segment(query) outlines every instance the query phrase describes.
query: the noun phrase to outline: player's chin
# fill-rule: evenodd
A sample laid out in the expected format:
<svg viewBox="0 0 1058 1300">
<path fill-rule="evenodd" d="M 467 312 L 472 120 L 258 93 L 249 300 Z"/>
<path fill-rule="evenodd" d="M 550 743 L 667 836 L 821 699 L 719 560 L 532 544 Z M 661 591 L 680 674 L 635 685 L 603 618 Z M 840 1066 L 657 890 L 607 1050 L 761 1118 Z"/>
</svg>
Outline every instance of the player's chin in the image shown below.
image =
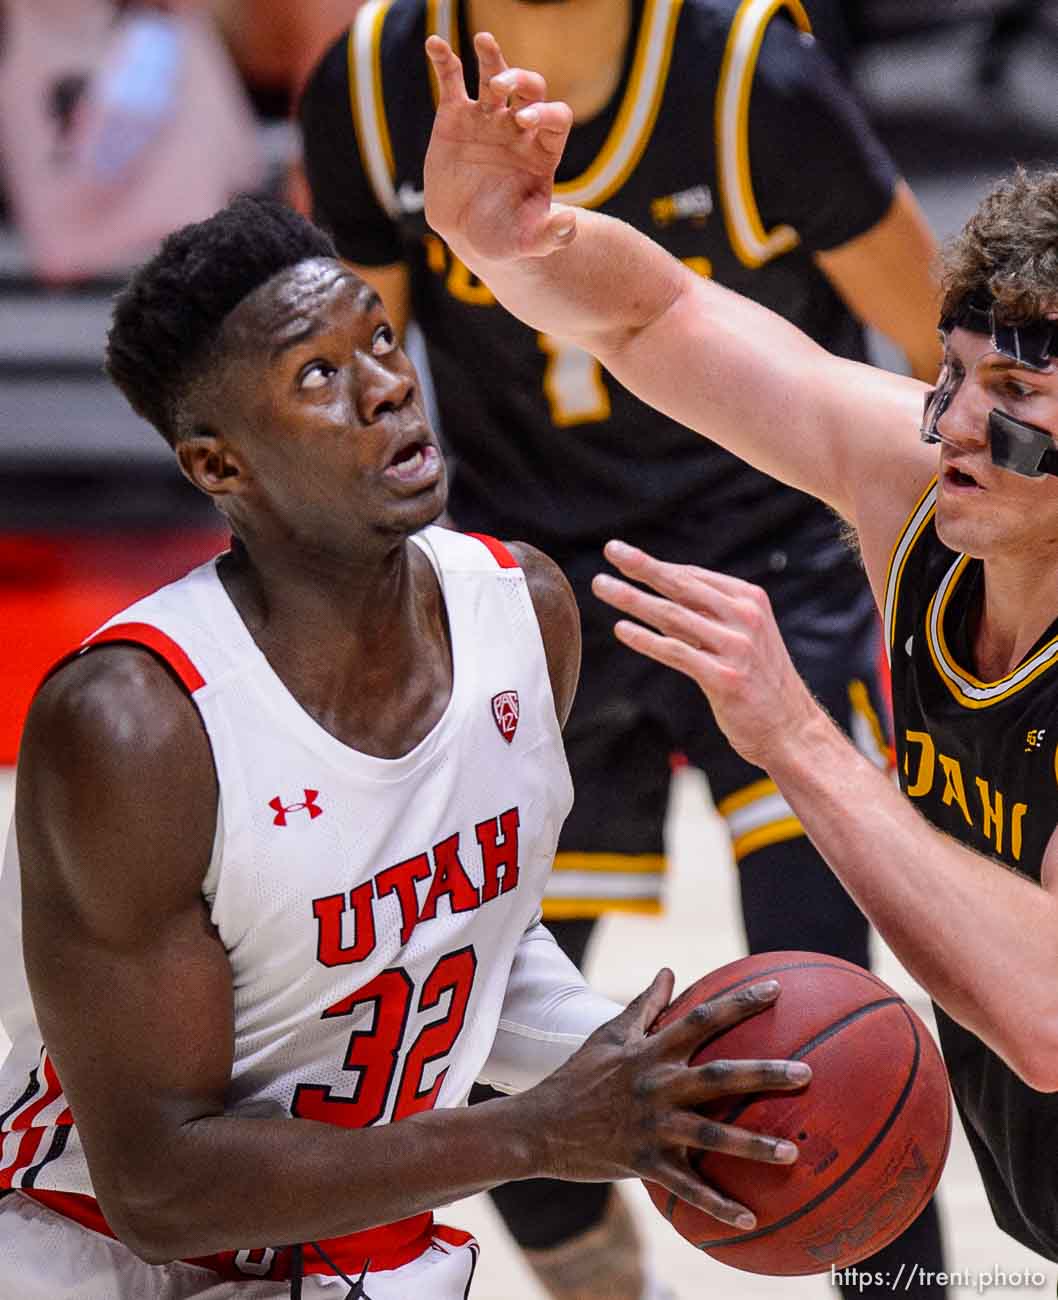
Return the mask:
<svg viewBox="0 0 1058 1300">
<path fill-rule="evenodd" d="M 379 523 L 386 529 L 407 535 L 418 531 L 437 521 L 444 513 L 447 507 L 448 493 L 447 475 L 442 463 L 437 479 L 415 491 L 391 495 Z"/>
<path fill-rule="evenodd" d="M 939 540 L 952 551 L 977 559 L 986 559 L 994 549 L 997 540 L 994 522 L 987 521 L 976 514 L 973 510 L 957 508 L 949 504 L 945 508 L 939 500 L 935 520 L 935 528 Z"/>
</svg>

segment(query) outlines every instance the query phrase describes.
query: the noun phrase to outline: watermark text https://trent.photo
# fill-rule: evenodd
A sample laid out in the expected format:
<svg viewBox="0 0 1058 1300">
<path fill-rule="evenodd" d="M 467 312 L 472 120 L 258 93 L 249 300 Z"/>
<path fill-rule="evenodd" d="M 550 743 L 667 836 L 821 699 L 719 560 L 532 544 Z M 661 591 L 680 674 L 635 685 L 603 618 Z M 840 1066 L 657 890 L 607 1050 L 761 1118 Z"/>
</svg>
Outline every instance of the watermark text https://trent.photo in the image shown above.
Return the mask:
<svg viewBox="0 0 1058 1300">
<path fill-rule="evenodd" d="M 983 1270 L 952 1270 L 940 1272 L 923 1269 L 919 1266 L 902 1264 L 898 1270 L 884 1271 L 863 1269 L 852 1266 L 842 1269 L 830 1268 L 830 1280 L 833 1286 L 842 1288 L 846 1294 L 887 1287 L 895 1293 L 918 1294 L 921 1287 L 932 1285 L 946 1286 L 954 1290 L 964 1290 L 980 1296 L 1002 1290 L 1040 1291 L 1053 1285 L 1043 1271 L 1028 1269 L 1005 1269 L 997 1267 Z"/>
</svg>

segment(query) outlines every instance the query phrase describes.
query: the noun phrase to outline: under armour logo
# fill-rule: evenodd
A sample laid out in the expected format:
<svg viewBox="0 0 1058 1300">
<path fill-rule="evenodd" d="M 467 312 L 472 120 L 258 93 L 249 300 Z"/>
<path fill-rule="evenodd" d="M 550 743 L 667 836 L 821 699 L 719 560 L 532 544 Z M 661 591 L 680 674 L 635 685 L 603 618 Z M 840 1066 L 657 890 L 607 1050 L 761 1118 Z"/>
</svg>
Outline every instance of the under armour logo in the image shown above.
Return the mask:
<svg viewBox="0 0 1058 1300">
<path fill-rule="evenodd" d="M 275 812 L 273 825 L 283 827 L 287 826 L 287 815 L 294 812 L 307 811 L 310 819 L 314 819 L 322 814 L 322 809 L 316 801 L 320 791 L 313 789 L 304 789 L 304 800 L 284 805 L 278 795 L 269 800 L 269 805 Z"/>
<path fill-rule="evenodd" d="M 491 704 L 494 720 L 501 735 L 508 744 L 512 743 L 519 719 L 519 700 L 517 692 L 512 690 L 499 693 L 492 698 Z"/>
</svg>

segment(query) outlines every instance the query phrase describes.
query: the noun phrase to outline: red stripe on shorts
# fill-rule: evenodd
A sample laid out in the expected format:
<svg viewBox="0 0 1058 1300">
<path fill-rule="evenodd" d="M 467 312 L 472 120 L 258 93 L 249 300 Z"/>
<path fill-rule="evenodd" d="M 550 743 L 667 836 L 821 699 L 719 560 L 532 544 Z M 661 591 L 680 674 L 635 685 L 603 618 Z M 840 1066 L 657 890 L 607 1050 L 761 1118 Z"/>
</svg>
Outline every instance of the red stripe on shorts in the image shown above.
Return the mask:
<svg viewBox="0 0 1058 1300">
<path fill-rule="evenodd" d="M 434 1225 L 432 1213 L 426 1212 L 401 1221 L 338 1238 L 324 1239 L 319 1243 L 330 1258 L 348 1275 L 359 1275 L 368 1259 L 374 1271 L 392 1270 L 417 1258 L 429 1248 L 435 1234 L 454 1247 L 472 1239 L 462 1231 Z M 83 1194 L 33 1188 L 20 1192 L 54 1212 L 106 1237 L 116 1239 L 96 1200 Z M 248 1274 L 238 1268 L 235 1262 L 237 1251 L 226 1251 L 202 1257 L 187 1258 L 184 1262 L 209 1269 L 225 1279 L 248 1281 Z M 292 1255 L 290 1246 L 275 1250 L 267 1278 L 278 1281 L 289 1281 Z M 303 1269 L 306 1274 L 332 1275 L 330 1268 L 309 1244 L 303 1250 Z"/>
</svg>

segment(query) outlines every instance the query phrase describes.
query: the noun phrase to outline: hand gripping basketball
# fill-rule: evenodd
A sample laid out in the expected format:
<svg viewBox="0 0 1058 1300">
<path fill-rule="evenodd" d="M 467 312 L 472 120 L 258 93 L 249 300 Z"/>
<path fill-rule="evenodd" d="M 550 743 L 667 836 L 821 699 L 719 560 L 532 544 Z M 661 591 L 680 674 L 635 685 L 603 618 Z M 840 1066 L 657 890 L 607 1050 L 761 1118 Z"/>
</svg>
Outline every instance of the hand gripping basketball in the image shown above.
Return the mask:
<svg viewBox="0 0 1058 1300">
<path fill-rule="evenodd" d="M 662 970 L 649 988 L 620 1015 L 598 1029 L 564 1065 L 523 1097 L 538 1131 L 547 1137 L 548 1175 L 575 1181 L 605 1181 L 632 1176 L 650 1179 L 711 1217 L 717 1228 L 726 1223 L 746 1231 L 756 1224 L 750 1207 L 708 1185 L 696 1172 L 693 1159 L 705 1151 L 720 1152 L 739 1164 L 786 1165 L 798 1159 L 795 1143 L 707 1117 L 699 1109 L 710 1104 L 739 1107 L 746 1094 L 786 1092 L 803 1088 L 812 1074 L 807 1065 L 781 1060 L 717 1060 L 692 1068 L 687 1063 L 701 1044 L 771 1007 L 780 993 L 775 981 L 751 984 L 696 1005 L 681 1004 L 680 1012 L 654 1034 L 649 1030 L 668 1003 L 673 987 L 672 971 Z"/>
<path fill-rule="evenodd" d="M 553 179 L 573 118 L 566 103 L 546 101 L 546 86 L 541 75 L 527 70 L 508 68 L 496 40 L 489 33 L 478 33 L 474 41 L 479 67 L 479 95 L 476 101 L 467 96 L 461 62 L 444 39 L 432 35 L 425 45 L 440 88 L 438 109 L 425 162 L 425 212 L 427 221 L 458 254 L 495 261 L 544 256 L 571 241 L 575 234 L 575 211 L 551 202 Z"/>
<path fill-rule="evenodd" d="M 809 1274 L 844 1268 L 872 1255 L 901 1233 L 926 1205 L 944 1168 L 952 1124 L 947 1076 L 940 1053 L 919 1017 L 895 992 L 870 972 L 837 958 L 810 952 L 779 952 L 748 957 L 713 972 L 687 989 L 659 1018 L 659 1030 L 705 997 L 712 1003 L 765 979 L 779 980 L 783 995 L 758 1018 L 733 1025 L 704 1044 L 692 1059 L 705 1064 L 727 1055 L 767 1054 L 811 1062 L 813 1084 L 799 1094 L 774 1093 L 710 1103 L 703 1112 L 720 1124 L 742 1123 L 793 1139 L 801 1152 L 795 1166 L 751 1166 L 716 1152 L 691 1152 L 690 1160 L 700 1178 L 731 1199 L 745 1200 L 757 1213 L 756 1229 L 741 1233 L 701 1212 L 696 1204 L 648 1183 L 653 1203 L 685 1238 L 720 1261 L 748 1271 L 778 1275 Z"/>
</svg>

